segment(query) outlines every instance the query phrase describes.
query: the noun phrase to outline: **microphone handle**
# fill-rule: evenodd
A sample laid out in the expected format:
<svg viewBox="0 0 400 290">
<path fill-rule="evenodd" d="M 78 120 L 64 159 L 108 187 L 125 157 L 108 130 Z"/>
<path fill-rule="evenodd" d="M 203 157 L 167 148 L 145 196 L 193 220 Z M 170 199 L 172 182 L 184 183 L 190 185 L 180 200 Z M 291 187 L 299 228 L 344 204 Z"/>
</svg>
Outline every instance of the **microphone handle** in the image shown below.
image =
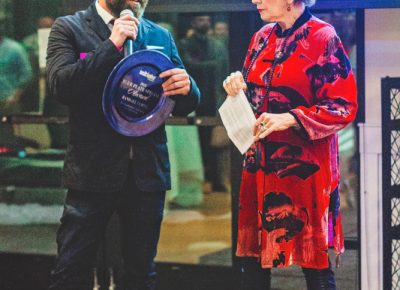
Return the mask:
<svg viewBox="0 0 400 290">
<path fill-rule="evenodd" d="M 133 52 L 133 40 L 131 39 L 127 39 L 124 45 L 124 56 L 126 57 L 132 54 Z"/>
</svg>

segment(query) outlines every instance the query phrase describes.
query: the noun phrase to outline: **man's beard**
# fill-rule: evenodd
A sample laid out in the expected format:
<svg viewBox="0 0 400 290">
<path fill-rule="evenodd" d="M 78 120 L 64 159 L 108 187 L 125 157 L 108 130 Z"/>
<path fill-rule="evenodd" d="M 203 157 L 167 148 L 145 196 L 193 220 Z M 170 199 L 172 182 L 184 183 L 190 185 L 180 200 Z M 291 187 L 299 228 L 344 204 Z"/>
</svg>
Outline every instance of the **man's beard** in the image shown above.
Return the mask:
<svg viewBox="0 0 400 290">
<path fill-rule="evenodd" d="M 128 4 L 126 0 L 107 0 L 106 2 L 108 7 L 111 11 L 112 13 L 115 17 L 119 17 L 121 11 L 125 9 L 127 9 L 131 10 L 136 18 L 140 18 L 143 14 L 148 2 L 149 1 L 140 1 L 132 6 Z"/>
<path fill-rule="evenodd" d="M 203 26 L 198 26 L 194 28 L 197 33 L 198 34 L 202 35 L 206 35 L 210 29 L 210 26 L 206 25 L 201 25 Z"/>
</svg>

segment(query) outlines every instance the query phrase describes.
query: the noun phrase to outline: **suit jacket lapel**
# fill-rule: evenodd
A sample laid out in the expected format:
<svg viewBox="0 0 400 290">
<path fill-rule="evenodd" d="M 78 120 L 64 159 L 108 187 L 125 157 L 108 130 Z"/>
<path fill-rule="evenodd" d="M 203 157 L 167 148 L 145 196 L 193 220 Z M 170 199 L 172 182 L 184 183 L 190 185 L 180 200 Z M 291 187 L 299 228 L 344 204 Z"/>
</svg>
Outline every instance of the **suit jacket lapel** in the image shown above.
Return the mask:
<svg viewBox="0 0 400 290">
<path fill-rule="evenodd" d="M 86 20 L 90 28 L 103 40 L 105 40 L 110 37 L 111 31 L 98 14 L 94 3 L 92 3 L 86 12 Z M 138 35 L 133 45 L 134 51 L 147 48 L 146 47 L 148 39 L 147 37 L 148 33 L 152 28 L 151 26 L 145 18 L 142 18 L 140 21 L 139 32 L 138 30 Z"/>
<path fill-rule="evenodd" d="M 147 21 L 146 19 L 142 18 L 140 20 L 140 24 L 137 37 L 135 41 L 134 42 L 134 51 L 139 50 L 146 49 L 146 47 L 148 39 L 147 35 L 151 28 L 151 27 Z"/>
<path fill-rule="evenodd" d="M 86 21 L 87 21 L 90 28 L 103 40 L 105 40 L 110 37 L 111 33 L 110 29 L 108 27 L 104 22 L 100 16 L 98 15 L 94 2 L 93 2 L 87 10 L 86 13 Z"/>
</svg>

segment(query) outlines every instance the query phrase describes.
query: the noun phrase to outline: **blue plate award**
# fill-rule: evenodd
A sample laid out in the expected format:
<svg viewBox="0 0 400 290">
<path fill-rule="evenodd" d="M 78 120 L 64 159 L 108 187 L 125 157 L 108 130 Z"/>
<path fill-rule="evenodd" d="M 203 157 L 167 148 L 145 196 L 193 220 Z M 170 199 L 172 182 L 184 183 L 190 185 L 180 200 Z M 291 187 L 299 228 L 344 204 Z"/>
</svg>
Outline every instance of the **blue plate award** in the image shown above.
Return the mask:
<svg viewBox="0 0 400 290">
<path fill-rule="evenodd" d="M 162 83 L 166 80 L 159 77 L 160 73 L 175 67 L 169 58 L 164 54 L 158 51 L 152 50 L 140 50 L 126 57 L 117 64 L 109 76 L 103 94 L 102 105 L 105 116 L 111 127 L 120 134 L 133 137 L 147 135 L 164 123 L 172 111 L 175 105 L 175 101 L 163 94 Z"/>
</svg>

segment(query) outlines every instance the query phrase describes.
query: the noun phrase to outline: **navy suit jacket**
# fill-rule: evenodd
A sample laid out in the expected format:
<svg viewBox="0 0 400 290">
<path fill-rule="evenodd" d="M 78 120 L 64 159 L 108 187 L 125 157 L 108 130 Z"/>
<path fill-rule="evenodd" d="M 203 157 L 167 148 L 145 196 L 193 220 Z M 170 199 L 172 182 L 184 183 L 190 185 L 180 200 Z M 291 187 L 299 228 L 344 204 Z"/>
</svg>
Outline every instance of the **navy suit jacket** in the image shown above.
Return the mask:
<svg viewBox="0 0 400 290">
<path fill-rule="evenodd" d="M 78 12 L 73 15 L 61 17 L 55 21 L 50 34 L 47 53 L 47 82 L 50 93 L 69 107 L 70 137 L 64 165 L 63 182 L 64 186 L 71 189 L 98 192 L 111 192 L 121 190 L 127 178 L 133 178 L 140 189 L 144 191 L 164 191 L 170 189 L 170 166 L 168 154 L 166 133 L 164 124 L 148 135 L 141 137 L 126 137 L 117 133 L 109 126 L 102 112 L 102 94 L 108 76 L 114 67 L 124 56 L 119 52 L 109 38 L 111 31 L 99 16 L 93 3 L 87 10 Z M 171 34 L 166 30 L 146 19 L 141 18 L 138 36 L 135 42 L 135 50 L 157 47 L 170 58 L 177 67 L 184 68 Z M 200 92 L 193 79 L 191 79 L 191 90 L 188 96 L 175 96 L 176 104 L 173 112 L 174 116 L 185 116 L 194 110 L 198 105 L 200 97 Z M 129 157 L 131 149 L 133 153 L 132 161 Z M 128 170 L 131 162 L 132 170 Z"/>
</svg>

